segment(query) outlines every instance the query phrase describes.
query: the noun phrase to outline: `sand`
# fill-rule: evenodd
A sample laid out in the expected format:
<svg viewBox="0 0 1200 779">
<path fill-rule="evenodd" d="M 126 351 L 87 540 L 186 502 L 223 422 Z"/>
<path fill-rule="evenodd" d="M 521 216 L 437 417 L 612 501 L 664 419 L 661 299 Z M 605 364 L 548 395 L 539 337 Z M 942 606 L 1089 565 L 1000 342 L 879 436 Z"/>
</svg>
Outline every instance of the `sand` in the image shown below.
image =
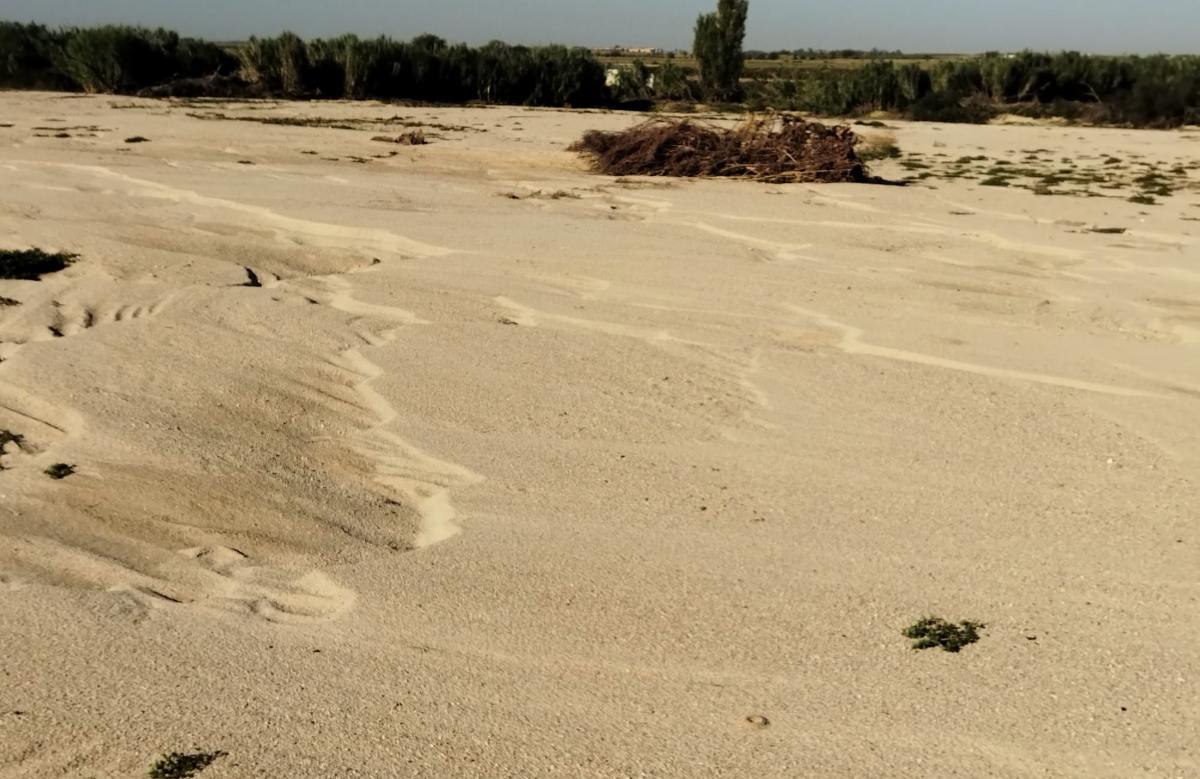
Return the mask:
<svg viewBox="0 0 1200 779">
<path fill-rule="evenodd" d="M 476 776 L 1183 777 L 1200 775 L 1200 491 L 1200 176 L 1158 205 L 1068 196 L 931 178 L 913 187 L 768 185 L 729 181 L 617 180 L 590 175 L 564 147 L 588 129 L 620 129 L 639 117 L 609 113 L 331 103 L 196 103 L 9 93 L 0 97 L 1 247 L 74 251 L 81 261 L 39 282 L 0 280 L 0 294 L 22 303 L 0 309 L 0 428 L 25 436 L 0 463 L 0 776 L 142 777 L 163 753 L 222 752 L 202 777 Z M 1194 162 L 1200 133 L 1015 126 L 894 125 L 904 152 L 1004 158 L 1035 147 L 1055 158 Z M 901 631 L 926 614 L 986 622 L 981 640 L 960 652 L 914 651 Z M 402 147 L 370 139 L 407 130 L 393 118 L 428 124 L 429 146 Z M 235 121 L 218 117 L 326 117 L 349 129 Z M 42 471 L 62 461 L 78 472 L 58 482 Z M 895 160 L 875 172 L 906 175 Z"/>
</svg>

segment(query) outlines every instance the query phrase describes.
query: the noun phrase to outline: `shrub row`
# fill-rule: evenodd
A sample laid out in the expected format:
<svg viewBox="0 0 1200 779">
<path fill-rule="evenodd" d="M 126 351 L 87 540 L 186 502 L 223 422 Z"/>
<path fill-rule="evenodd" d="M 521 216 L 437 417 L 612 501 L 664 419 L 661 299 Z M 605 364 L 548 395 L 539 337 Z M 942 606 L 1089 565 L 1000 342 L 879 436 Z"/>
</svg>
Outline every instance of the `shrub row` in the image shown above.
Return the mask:
<svg viewBox="0 0 1200 779">
<path fill-rule="evenodd" d="M 1044 54 L 1027 52 L 1016 55 L 994 55 L 943 61 L 929 67 L 913 64 L 898 65 L 888 60 L 869 61 L 860 68 L 798 72 L 794 77 L 759 80 L 748 87 L 748 101 L 752 106 L 800 110 L 835 116 L 853 115 L 873 111 L 896 112 L 917 120 L 984 121 L 999 112 L 1012 111 L 1104 123 L 1119 123 L 1143 126 L 1175 126 L 1200 122 L 1200 56 L 1089 56 L 1076 53 Z"/>
</svg>

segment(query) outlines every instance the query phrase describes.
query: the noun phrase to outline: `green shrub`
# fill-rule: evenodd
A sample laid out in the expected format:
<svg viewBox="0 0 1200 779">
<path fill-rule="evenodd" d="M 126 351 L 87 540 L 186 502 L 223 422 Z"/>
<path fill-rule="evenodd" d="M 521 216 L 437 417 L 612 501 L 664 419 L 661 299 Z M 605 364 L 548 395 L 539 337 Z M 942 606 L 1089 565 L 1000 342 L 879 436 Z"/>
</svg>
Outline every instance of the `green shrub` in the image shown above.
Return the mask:
<svg viewBox="0 0 1200 779">
<path fill-rule="evenodd" d="M 285 32 L 275 38 L 260 39 L 253 36 L 238 52 L 244 76 L 249 80 L 262 83 L 270 91 L 290 97 L 296 97 L 307 93 L 310 68 L 307 47 L 298 36 L 290 32 Z"/>
<path fill-rule="evenodd" d="M 656 98 L 668 100 L 679 100 L 692 99 L 694 95 L 685 70 L 673 62 L 669 61 L 658 67 L 654 74 L 653 92 Z"/>
<path fill-rule="evenodd" d="M 958 653 L 964 647 L 978 641 L 980 637 L 978 631 L 986 626 L 981 623 L 964 621 L 957 625 L 936 617 L 925 617 L 902 632 L 905 637 L 913 640 L 913 649 L 917 650 L 941 647 L 945 652 Z"/>
<path fill-rule="evenodd" d="M 56 65 L 56 52 L 62 47 L 63 33 L 53 32 L 41 25 L 0 22 L 0 87 L 34 89 L 76 89 L 77 85 Z"/>
</svg>

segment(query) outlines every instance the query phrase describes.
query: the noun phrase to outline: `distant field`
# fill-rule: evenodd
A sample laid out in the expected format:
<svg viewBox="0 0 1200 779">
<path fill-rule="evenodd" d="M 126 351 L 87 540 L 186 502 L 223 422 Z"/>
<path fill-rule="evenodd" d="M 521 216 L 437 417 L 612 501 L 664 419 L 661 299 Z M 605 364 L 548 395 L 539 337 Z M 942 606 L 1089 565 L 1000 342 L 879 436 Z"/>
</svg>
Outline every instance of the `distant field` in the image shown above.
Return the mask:
<svg viewBox="0 0 1200 779">
<path fill-rule="evenodd" d="M 829 58 L 825 59 L 746 59 L 746 70 L 750 73 L 783 73 L 810 70 L 822 70 L 829 69 L 852 70 L 858 69 L 875 60 L 864 58 Z M 671 62 L 686 70 L 693 71 L 698 70 L 697 61 L 691 56 L 622 56 L 601 55 L 597 58 L 607 66 L 629 65 L 639 60 L 647 66 L 656 67 Z M 899 65 L 912 64 L 928 67 L 944 61 L 965 59 L 970 55 L 944 54 L 906 57 L 885 57 L 876 59 L 885 59 Z"/>
</svg>

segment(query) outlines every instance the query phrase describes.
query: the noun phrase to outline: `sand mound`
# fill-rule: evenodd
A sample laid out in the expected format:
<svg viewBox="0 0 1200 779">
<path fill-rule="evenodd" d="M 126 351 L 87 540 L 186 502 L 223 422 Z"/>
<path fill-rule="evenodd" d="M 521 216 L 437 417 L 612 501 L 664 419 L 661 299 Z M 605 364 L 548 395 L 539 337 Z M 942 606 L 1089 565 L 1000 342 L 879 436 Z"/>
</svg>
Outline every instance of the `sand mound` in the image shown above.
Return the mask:
<svg viewBox="0 0 1200 779">
<path fill-rule="evenodd" d="M 590 157 L 595 172 L 611 175 L 644 175 L 698 177 L 734 177 L 774 183 L 815 182 L 861 182 L 870 180 L 864 165 L 855 152 L 856 136 L 848 126 L 831 127 L 796 117 L 750 118 L 734 130 L 698 124 L 687 120 L 652 120 L 620 132 L 590 131 L 569 149 Z"/>
</svg>

